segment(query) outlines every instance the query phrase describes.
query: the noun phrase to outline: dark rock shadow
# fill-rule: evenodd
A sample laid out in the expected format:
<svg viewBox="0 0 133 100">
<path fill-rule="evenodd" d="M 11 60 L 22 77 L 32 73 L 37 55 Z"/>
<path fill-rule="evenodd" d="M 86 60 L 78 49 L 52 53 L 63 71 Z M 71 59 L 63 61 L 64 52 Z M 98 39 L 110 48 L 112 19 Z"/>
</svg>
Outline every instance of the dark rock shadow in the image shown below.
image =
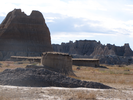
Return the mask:
<svg viewBox="0 0 133 100">
<path fill-rule="evenodd" d="M 14 69 L 7 69 L 0 73 L 0 84 L 3 85 L 7 85 L 20 86 L 37 87 L 47 87 L 51 86 L 60 87 L 73 88 L 82 87 L 89 88 L 106 89 L 113 89 L 112 87 L 105 85 L 101 83 L 88 81 L 82 81 L 77 79 L 71 78 L 56 72 L 48 70 L 44 68 L 37 69 L 29 68 L 18 68 Z"/>
</svg>

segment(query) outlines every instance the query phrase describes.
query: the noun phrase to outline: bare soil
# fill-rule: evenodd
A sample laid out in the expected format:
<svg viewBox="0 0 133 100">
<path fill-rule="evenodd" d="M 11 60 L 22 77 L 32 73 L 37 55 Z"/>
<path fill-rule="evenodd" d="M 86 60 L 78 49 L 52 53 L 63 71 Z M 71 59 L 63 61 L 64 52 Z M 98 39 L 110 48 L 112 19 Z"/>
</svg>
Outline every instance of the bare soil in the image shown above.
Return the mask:
<svg viewBox="0 0 133 100">
<path fill-rule="evenodd" d="M 84 66 L 73 66 L 73 72 L 78 76 L 73 78 L 75 78 L 83 80 L 98 82 L 108 85 L 112 87 L 115 87 L 116 89 L 101 89 L 83 88 L 69 88 L 49 87 L 25 87 L 9 86 L 5 86 L 1 85 L 0 88 L 0 100 L 133 100 L 133 65 L 127 65 L 129 66 L 124 65 L 120 67 L 117 65 L 100 65 L 102 66 L 97 68 Z M 40 65 L 39 63 L 24 61 L 15 61 L 17 62 L 11 61 L 0 61 L 0 72 L 8 68 L 12 68 L 11 69 L 20 67 L 23 68 L 28 64 Z M 77 67 L 81 68 L 79 69 L 77 69 Z M 74 76 L 69 76 L 72 77 Z"/>
</svg>

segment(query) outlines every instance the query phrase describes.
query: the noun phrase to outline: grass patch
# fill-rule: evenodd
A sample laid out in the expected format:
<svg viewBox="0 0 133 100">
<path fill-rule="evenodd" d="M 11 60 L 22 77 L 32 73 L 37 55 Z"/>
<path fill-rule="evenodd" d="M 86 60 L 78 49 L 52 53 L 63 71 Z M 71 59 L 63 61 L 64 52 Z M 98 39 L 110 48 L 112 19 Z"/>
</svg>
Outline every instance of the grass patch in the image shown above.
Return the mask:
<svg viewBox="0 0 133 100">
<path fill-rule="evenodd" d="M 0 72 L 1 72 L 6 69 L 10 69 L 21 68 L 25 68 L 28 64 L 37 65 L 39 63 L 35 62 L 32 62 L 32 63 L 29 61 L 0 61 Z"/>
<path fill-rule="evenodd" d="M 104 68 L 97 68 L 84 66 L 80 66 L 80 70 L 77 70 L 77 67 L 79 67 L 74 65 L 73 68 L 73 70 L 75 74 L 78 77 L 72 77 L 74 78 L 84 80 L 99 82 L 104 83 L 111 83 L 126 84 L 133 84 L 132 76 L 133 74 L 133 65 L 129 65 L 129 66 L 124 65 L 124 67 L 119 67 L 119 65 L 101 65 L 103 66 L 107 66 Z"/>
</svg>

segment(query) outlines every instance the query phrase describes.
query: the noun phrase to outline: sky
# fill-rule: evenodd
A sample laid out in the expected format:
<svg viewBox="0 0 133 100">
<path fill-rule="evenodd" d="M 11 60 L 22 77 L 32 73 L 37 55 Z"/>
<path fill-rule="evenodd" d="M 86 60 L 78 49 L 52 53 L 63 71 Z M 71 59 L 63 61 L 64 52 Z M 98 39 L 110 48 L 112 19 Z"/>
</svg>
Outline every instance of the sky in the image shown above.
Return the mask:
<svg viewBox="0 0 133 100">
<path fill-rule="evenodd" d="M 52 44 L 61 44 L 61 42 L 66 42 L 78 40 L 92 40 L 101 41 L 101 43 L 107 45 L 105 44 L 111 43 L 109 44 L 114 44 L 117 46 L 122 46 L 126 43 L 129 43 L 132 50 L 133 50 L 133 0 L 4 0 L 0 2 L 0 23 L 1 23 L 8 13 L 16 8 L 16 9 L 20 9 L 28 15 L 30 15 L 30 14 L 32 10 L 36 10 L 41 11 L 43 15 L 46 23 L 49 28 L 51 35 L 51 40 Z"/>
</svg>

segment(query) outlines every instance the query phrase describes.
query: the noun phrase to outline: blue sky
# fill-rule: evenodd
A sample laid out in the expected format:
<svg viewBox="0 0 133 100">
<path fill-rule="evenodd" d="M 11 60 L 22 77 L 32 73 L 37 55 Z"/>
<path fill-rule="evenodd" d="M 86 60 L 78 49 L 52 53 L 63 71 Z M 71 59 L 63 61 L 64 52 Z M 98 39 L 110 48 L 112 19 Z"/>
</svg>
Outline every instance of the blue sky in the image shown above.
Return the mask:
<svg viewBox="0 0 133 100">
<path fill-rule="evenodd" d="M 0 4 L 0 23 L 4 19 L 8 12 L 12 11 L 15 8 L 19 8 L 23 11 L 28 15 L 30 15 L 31 11 L 34 10 L 38 10 L 43 13 L 43 15 L 51 33 L 51 39 L 52 43 L 59 44 L 62 42 L 69 42 L 71 39 L 72 41 L 79 40 L 85 40 L 83 39 L 101 41 L 102 44 L 108 44 L 106 43 L 116 44 L 117 46 L 121 46 L 125 43 L 129 43 L 131 48 L 133 49 L 133 0 L 2 0 Z"/>
</svg>

